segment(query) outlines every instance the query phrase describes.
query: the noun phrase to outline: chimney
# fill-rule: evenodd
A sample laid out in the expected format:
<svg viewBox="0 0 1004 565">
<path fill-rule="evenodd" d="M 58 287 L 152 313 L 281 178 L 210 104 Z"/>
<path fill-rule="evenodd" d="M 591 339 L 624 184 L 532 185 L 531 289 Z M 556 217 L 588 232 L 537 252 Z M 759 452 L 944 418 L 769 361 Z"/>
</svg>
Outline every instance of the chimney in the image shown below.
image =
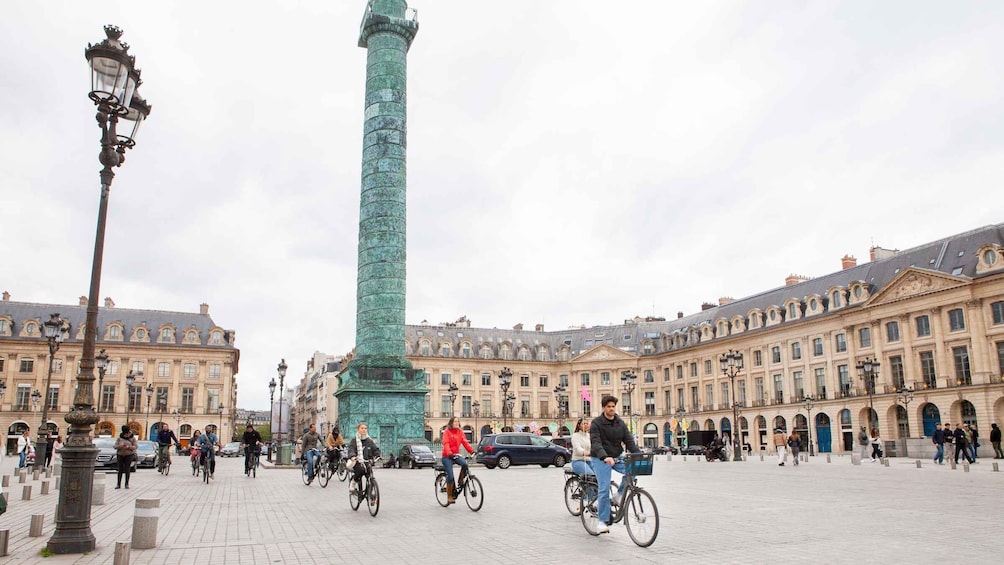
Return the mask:
<svg viewBox="0 0 1004 565">
<path fill-rule="evenodd" d="M 542 324 L 536 324 L 535 327 L 535 331 L 539 332 L 543 332 L 544 330 L 544 325 Z"/>
<path fill-rule="evenodd" d="M 111 297 L 106 297 L 104 303 L 104 307 L 107 308 L 114 308 L 115 304 Z"/>
<path fill-rule="evenodd" d="M 11 295 L 10 294 L 8 291 L 4 291 L 2 295 L 2 298 L 4 302 L 9 302 L 10 300 Z"/>
<path fill-rule="evenodd" d="M 200 315 L 208 315 L 209 311 L 209 305 L 205 302 L 200 304 Z"/>
<path fill-rule="evenodd" d="M 845 254 L 841 259 L 842 269 L 844 270 L 855 267 L 857 266 L 857 262 L 856 257 Z"/>
<path fill-rule="evenodd" d="M 87 306 L 88 302 L 88 297 L 86 296 L 80 296 L 78 299 L 78 305 L 81 306 Z"/>
<path fill-rule="evenodd" d="M 810 280 L 810 278 L 805 276 L 794 274 L 790 274 L 785 280 L 785 286 L 792 286 Z"/>
<path fill-rule="evenodd" d="M 684 313 L 682 311 L 678 311 L 677 315 L 677 319 L 681 319 L 684 317 Z"/>
<path fill-rule="evenodd" d="M 870 249 L 870 260 L 873 261 L 885 259 L 889 258 L 893 256 L 899 252 L 899 250 L 891 249 L 885 249 L 881 247 L 877 246 L 872 246 Z"/>
<path fill-rule="evenodd" d="M 725 305 L 734 301 L 734 298 L 730 297 L 720 297 L 718 302 L 719 306 L 721 306 Z"/>
<path fill-rule="evenodd" d="M 712 303 L 707 302 L 703 302 L 701 306 L 701 311 L 705 311 L 716 307 L 716 305 Z"/>
<path fill-rule="evenodd" d="M 523 324 L 521 323 L 517 323 L 517 324 L 513 326 L 513 330 L 518 331 L 522 331 L 523 329 Z"/>
</svg>

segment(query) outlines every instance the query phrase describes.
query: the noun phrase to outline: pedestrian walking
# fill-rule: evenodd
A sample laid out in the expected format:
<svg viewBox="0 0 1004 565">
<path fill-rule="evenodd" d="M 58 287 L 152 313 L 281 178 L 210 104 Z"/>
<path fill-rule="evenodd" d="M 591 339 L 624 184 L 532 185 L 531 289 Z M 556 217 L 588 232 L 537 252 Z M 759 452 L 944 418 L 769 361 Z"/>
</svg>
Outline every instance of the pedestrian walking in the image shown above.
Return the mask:
<svg viewBox="0 0 1004 565">
<path fill-rule="evenodd" d="M 975 423 L 968 425 L 971 432 L 972 440 L 970 444 L 971 455 L 974 462 L 977 460 L 977 451 L 978 447 L 980 447 L 978 430 L 977 429 L 977 425 Z"/>
<path fill-rule="evenodd" d="M 973 461 L 970 456 L 966 442 L 966 434 L 962 424 L 957 424 L 954 432 L 955 454 L 954 460 L 957 465 L 959 462 L 959 456 L 962 455 L 967 462 L 972 463 Z"/>
<path fill-rule="evenodd" d="M 24 468 L 26 464 L 26 460 L 28 456 L 33 450 L 28 428 L 26 428 L 23 433 L 18 439 L 17 445 L 19 460 L 18 468 Z"/>
<path fill-rule="evenodd" d="M 115 443 L 116 454 L 117 458 L 117 476 L 115 489 L 121 489 L 123 474 L 125 478 L 125 488 L 129 490 L 129 482 L 131 471 L 132 461 L 139 443 L 128 425 L 123 424 L 121 428 L 122 431 Z"/>
<path fill-rule="evenodd" d="M 936 427 L 932 435 L 932 442 L 936 448 L 936 453 L 933 460 L 936 464 L 943 465 L 945 437 L 945 433 L 940 422 L 936 422 Z"/>
<path fill-rule="evenodd" d="M 880 460 L 883 456 L 883 452 L 881 447 L 882 443 L 878 428 L 872 428 L 870 441 L 872 449 L 871 457 L 871 461 L 876 462 Z"/>
<path fill-rule="evenodd" d="M 781 428 L 776 428 L 773 438 L 773 443 L 777 453 L 779 466 L 784 466 L 787 455 L 787 443 L 785 434 Z"/>
<path fill-rule="evenodd" d="M 794 429 L 787 439 L 787 445 L 791 450 L 793 462 L 793 466 L 799 466 L 800 437 Z"/>
<path fill-rule="evenodd" d="M 966 438 L 965 446 L 966 452 L 969 456 L 970 462 L 975 464 L 975 457 L 973 453 L 974 437 L 973 431 L 969 423 L 963 423 L 963 430 L 965 434 L 965 440 Z"/>
<path fill-rule="evenodd" d="M 858 444 L 860 452 L 860 460 L 863 462 L 867 457 L 869 445 L 869 437 L 865 426 L 861 426 L 858 436 Z"/>
<path fill-rule="evenodd" d="M 994 451 L 994 459 L 1004 459 L 1004 452 L 1001 447 L 1002 435 L 1001 430 L 996 423 L 992 423 L 992 429 L 990 434 L 990 438 Z"/>
</svg>

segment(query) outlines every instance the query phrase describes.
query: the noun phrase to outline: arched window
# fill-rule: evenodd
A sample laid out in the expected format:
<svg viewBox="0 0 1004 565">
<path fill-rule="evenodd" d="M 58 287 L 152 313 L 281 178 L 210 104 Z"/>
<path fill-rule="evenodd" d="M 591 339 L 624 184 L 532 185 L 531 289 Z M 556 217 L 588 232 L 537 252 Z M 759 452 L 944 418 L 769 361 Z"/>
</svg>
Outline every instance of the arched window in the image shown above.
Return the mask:
<svg viewBox="0 0 1004 565">
<path fill-rule="evenodd" d="M 419 345 L 419 355 L 424 356 L 431 356 L 431 343 L 426 340 L 422 340 Z"/>
<path fill-rule="evenodd" d="M 777 416 L 774 420 L 774 429 L 780 429 L 787 432 L 787 424 L 785 418 L 781 416 Z"/>
<path fill-rule="evenodd" d="M 510 360 L 511 358 L 510 348 L 509 344 L 501 344 L 499 347 L 499 358 L 505 360 Z"/>
<path fill-rule="evenodd" d="M 517 355 L 519 360 L 524 361 L 529 361 L 531 356 L 530 353 L 529 348 L 524 346 L 520 347 Z"/>
<path fill-rule="evenodd" d="M 480 355 L 482 359 L 492 359 L 492 346 L 489 344 L 483 344 L 480 349 Z"/>
<path fill-rule="evenodd" d="M 538 361 L 549 361 L 549 354 L 547 346 L 543 345 L 539 345 L 537 351 Z"/>
<path fill-rule="evenodd" d="M 182 424 L 179 428 L 179 433 L 182 437 L 187 436 L 191 436 L 192 432 L 192 426 L 189 424 Z"/>
<path fill-rule="evenodd" d="M 831 299 L 831 308 L 838 308 L 842 306 L 841 296 L 841 292 L 839 290 L 832 292 Z"/>
<path fill-rule="evenodd" d="M 222 337 L 222 332 L 218 331 L 214 331 L 211 335 L 211 345 L 222 345 L 223 341 L 222 342 L 223 335 Z"/>
<path fill-rule="evenodd" d="M 448 343 L 444 342 L 440 344 L 440 356 L 445 357 L 450 357 L 452 354 L 452 346 Z"/>
<path fill-rule="evenodd" d="M 461 357 L 466 358 L 471 358 L 471 344 L 465 341 L 461 346 Z"/>
</svg>

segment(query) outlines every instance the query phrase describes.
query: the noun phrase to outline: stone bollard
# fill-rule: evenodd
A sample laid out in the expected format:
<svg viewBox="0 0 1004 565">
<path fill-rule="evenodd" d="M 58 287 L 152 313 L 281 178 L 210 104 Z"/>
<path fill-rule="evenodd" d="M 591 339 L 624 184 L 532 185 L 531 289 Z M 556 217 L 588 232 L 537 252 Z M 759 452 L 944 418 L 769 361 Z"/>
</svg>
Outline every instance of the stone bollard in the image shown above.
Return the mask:
<svg viewBox="0 0 1004 565">
<path fill-rule="evenodd" d="M 22 500 L 30 500 L 31 498 L 31 486 L 26 484 L 23 488 L 22 495 Z"/>
<path fill-rule="evenodd" d="M 970 472 L 970 465 L 967 463 L 963 463 L 963 469 L 966 473 Z"/>
<path fill-rule="evenodd" d="M 916 468 L 920 469 L 921 467 L 922 469 L 922 464 L 921 460 L 916 460 L 915 462 Z"/>
<path fill-rule="evenodd" d="M 956 463 L 953 459 L 949 461 L 951 469 L 954 470 L 956 469 Z"/>
<path fill-rule="evenodd" d="M 19 479 L 18 483 L 25 483 L 27 480 L 27 473 L 22 470 L 18 475 Z"/>
<path fill-rule="evenodd" d="M 54 489 L 59 490 L 60 486 L 61 477 L 59 476 L 58 475 L 55 479 Z"/>
<path fill-rule="evenodd" d="M 0 530 L 0 557 L 7 556 L 8 554 L 9 530 Z"/>
<path fill-rule="evenodd" d="M 760 457 L 760 461 L 763 462 L 764 460 L 764 456 L 762 452 L 759 457 Z"/>
<path fill-rule="evenodd" d="M 992 463 L 992 472 L 999 472 L 999 467 L 997 462 L 993 462 L 995 463 Z"/>
<path fill-rule="evenodd" d="M 160 499 L 136 499 L 135 504 L 134 517 L 132 535 L 132 546 L 138 549 L 151 549 L 156 547 L 157 537 L 157 530 L 160 511 L 159 506 Z"/>
<path fill-rule="evenodd" d="M 51 479 L 52 472 L 52 468 L 51 467 L 47 467 L 45 470 L 45 478 L 47 479 Z"/>
<path fill-rule="evenodd" d="M 41 488 L 40 493 L 41 495 L 45 495 L 49 494 L 49 489 L 50 485 L 49 481 L 43 481 L 41 484 Z"/>
<path fill-rule="evenodd" d="M 829 463 L 831 462 L 831 456 L 832 455 L 828 454 L 826 456 L 826 462 Z"/>
<path fill-rule="evenodd" d="M 40 479 L 41 472 L 39 469 L 35 469 L 32 473 L 32 480 L 36 481 Z"/>
<path fill-rule="evenodd" d="M 684 454 L 683 459 L 684 462 L 688 461 L 687 460 L 687 458 Z"/>
<path fill-rule="evenodd" d="M 44 520 L 44 514 L 32 514 L 30 521 L 29 537 L 42 537 L 42 532 Z"/>
<path fill-rule="evenodd" d="M 883 465 L 888 468 L 890 466 L 888 458 L 883 458 L 882 461 Z"/>
<path fill-rule="evenodd" d="M 53 474 L 57 475 L 57 476 L 61 475 L 61 464 L 57 463 L 53 465 Z"/>
<path fill-rule="evenodd" d="M 92 505 L 104 505 L 105 493 L 105 485 L 103 474 L 99 480 L 97 474 L 93 483 L 92 494 Z"/>
<path fill-rule="evenodd" d="M 4 487 L 8 487 L 10 483 L 10 476 L 8 475 L 3 475 L 2 478 L 2 486 Z"/>
<path fill-rule="evenodd" d="M 123 542 L 116 542 L 113 565 L 129 565 L 130 553 L 130 542 Z"/>
</svg>

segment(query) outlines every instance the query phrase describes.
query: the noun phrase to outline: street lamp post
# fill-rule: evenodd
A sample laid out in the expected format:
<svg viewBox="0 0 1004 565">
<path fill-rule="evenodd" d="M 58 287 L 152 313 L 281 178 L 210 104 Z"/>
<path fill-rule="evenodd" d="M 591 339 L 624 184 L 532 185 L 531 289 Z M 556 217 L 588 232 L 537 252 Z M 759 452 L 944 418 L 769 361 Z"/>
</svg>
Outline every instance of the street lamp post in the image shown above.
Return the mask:
<svg viewBox="0 0 1004 565">
<path fill-rule="evenodd" d="M 275 445 L 274 431 L 272 421 L 273 423 L 274 397 L 274 393 L 277 385 L 273 377 L 270 381 L 268 386 L 270 394 L 270 417 L 269 422 L 270 426 L 269 431 L 269 446 L 267 457 L 268 461 L 272 463 L 272 454 L 273 450 L 271 446 Z"/>
<path fill-rule="evenodd" d="M 738 375 L 744 369 L 744 357 L 740 351 L 730 350 L 720 357 L 720 366 L 723 374 L 730 379 L 730 384 L 731 400 L 733 411 L 732 431 L 733 453 L 733 461 L 742 462 L 741 428 L 737 434 L 736 428 L 739 428 L 738 415 L 738 407 L 735 397 L 735 380 Z"/>
<path fill-rule="evenodd" d="M 217 429 L 217 433 L 218 439 L 221 443 L 223 442 L 222 433 L 222 423 L 224 406 L 221 402 L 218 407 L 219 413 L 219 425 Z"/>
<path fill-rule="evenodd" d="M 675 413 L 679 429 L 682 432 L 680 442 L 681 452 L 683 447 L 685 447 L 686 441 L 686 430 L 684 424 L 684 420 L 686 417 L 687 413 L 684 407 L 680 406 Z"/>
<path fill-rule="evenodd" d="M 284 379 L 288 367 L 283 358 L 277 367 L 277 371 L 280 379 L 279 384 L 280 397 L 279 402 L 279 410 L 277 444 L 281 451 L 282 431 L 282 425 L 283 405 L 282 405 L 284 386 Z M 281 455 L 279 461 L 281 464 Z"/>
<path fill-rule="evenodd" d="M 812 426 L 811 411 L 814 406 L 815 398 L 811 395 L 806 395 L 803 400 L 803 405 L 807 412 L 807 423 L 808 445 L 809 456 L 815 455 L 814 445 L 812 440 L 811 431 Z"/>
<path fill-rule="evenodd" d="M 5 381 L 0 381 L 0 410 L 2 410 L 2 400 L 5 394 L 6 388 L 7 388 L 6 383 Z"/>
<path fill-rule="evenodd" d="M 149 418 L 151 407 L 152 402 L 152 398 L 154 390 L 152 382 L 147 385 L 146 389 L 147 403 L 147 411 L 145 423 L 145 431 L 148 435 L 150 430 L 149 423 Z"/>
<path fill-rule="evenodd" d="M 31 398 L 33 405 L 33 415 L 37 414 L 42 396 L 41 392 L 36 389 L 31 394 Z"/>
<path fill-rule="evenodd" d="M 475 400 L 472 404 L 472 409 L 475 419 L 474 436 L 475 444 L 477 444 L 479 439 L 478 437 L 479 435 L 478 420 L 480 412 L 480 402 Z"/>
<path fill-rule="evenodd" d="M 99 353 L 95 357 L 95 367 L 97 368 L 99 375 L 98 380 L 99 384 L 98 389 L 98 396 L 96 404 L 98 416 L 100 413 L 100 407 L 103 396 L 103 381 L 108 365 L 108 356 L 105 351 L 105 349 L 101 349 Z"/>
<path fill-rule="evenodd" d="M 126 399 L 127 401 L 126 425 L 131 427 L 130 418 L 132 399 L 133 386 L 137 377 L 141 377 L 144 373 L 141 371 L 130 370 L 126 377 L 127 391 Z"/>
<path fill-rule="evenodd" d="M 904 405 L 904 411 L 908 411 L 908 406 L 914 398 L 914 391 L 912 387 L 908 388 L 900 388 L 897 392 L 897 398 L 899 403 Z M 907 419 L 906 432 L 906 437 L 910 438 L 909 421 Z M 898 419 L 898 409 L 897 411 L 897 421 Z"/>
<path fill-rule="evenodd" d="M 511 403 L 510 396 L 508 392 L 511 385 L 512 373 L 508 367 L 504 367 L 500 372 L 499 377 L 499 382 L 502 395 L 503 417 L 503 431 L 506 431 L 508 411 L 511 410 Z"/>
<path fill-rule="evenodd" d="M 55 353 L 59 348 L 61 343 L 69 337 L 69 325 L 58 313 L 50 314 L 50 319 L 42 324 L 45 338 L 48 344 L 49 354 L 49 363 L 44 393 L 46 397 L 42 405 L 42 414 L 41 423 L 38 430 L 38 439 L 35 445 L 43 452 L 43 457 L 36 456 L 34 469 L 39 470 L 43 468 L 45 458 L 44 453 L 47 446 L 49 429 L 48 422 L 48 416 L 49 398 Z"/>
<path fill-rule="evenodd" d="M 860 377 L 865 383 L 869 399 L 869 408 L 868 425 L 869 429 L 878 427 L 878 420 L 872 420 L 874 414 L 873 403 L 873 397 L 875 385 L 875 380 L 878 374 L 879 362 L 869 357 L 857 363 L 856 368 Z"/>
<path fill-rule="evenodd" d="M 567 416 L 567 388 L 563 385 L 559 383 L 555 388 L 554 391 L 558 408 L 559 436 L 564 435 L 561 433 L 564 429 L 564 421 Z"/>
<path fill-rule="evenodd" d="M 637 431 L 635 425 L 633 410 L 633 401 L 632 394 L 636 387 L 637 376 L 635 372 L 629 370 L 622 372 L 621 379 L 622 388 L 628 396 L 627 406 L 622 406 L 623 413 L 631 419 L 631 431 L 634 436 L 637 444 Z"/>
<path fill-rule="evenodd" d="M 458 388 L 455 382 L 451 382 L 448 388 L 449 395 L 451 403 L 451 408 L 450 413 L 451 419 L 455 413 L 454 403 L 458 395 Z"/>
<path fill-rule="evenodd" d="M 104 166 L 100 172 L 101 189 L 80 367 L 72 409 L 64 419 L 70 424 L 67 440 L 61 451 L 62 466 L 61 485 L 55 516 L 55 531 L 45 547 L 50 553 L 61 554 L 91 552 L 95 547 L 95 538 L 90 527 L 94 462 L 98 451 L 90 437 L 92 425 L 99 421 L 94 408 L 93 388 L 101 273 L 109 194 L 115 168 L 123 164 L 126 150 L 133 147 L 139 126 L 149 114 L 151 106 L 135 92 L 140 82 L 140 72 L 135 66 L 135 58 L 128 53 L 128 45 L 119 41 L 123 31 L 115 26 L 105 26 L 106 39 L 84 50 L 91 70 L 91 89 L 89 96 L 98 108 L 96 116 L 101 132 L 99 162 Z M 117 132 L 119 119 L 132 123 L 127 136 Z"/>
</svg>

